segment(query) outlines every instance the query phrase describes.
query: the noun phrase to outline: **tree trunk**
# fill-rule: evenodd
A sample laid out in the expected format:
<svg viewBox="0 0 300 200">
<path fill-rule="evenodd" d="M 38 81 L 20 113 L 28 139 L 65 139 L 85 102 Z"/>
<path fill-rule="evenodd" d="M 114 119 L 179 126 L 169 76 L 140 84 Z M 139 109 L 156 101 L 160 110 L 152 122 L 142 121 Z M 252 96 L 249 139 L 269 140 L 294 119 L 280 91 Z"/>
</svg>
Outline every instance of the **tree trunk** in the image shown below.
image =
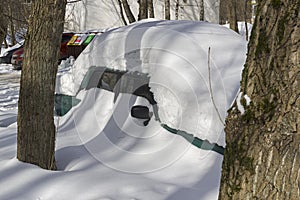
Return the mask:
<svg viewBox="0 0 300 200">
<path fill-rule="evenodd" d="M 176 0 L 175 11 L 175 20 L 178 20 L 179 18 L 179 12 L 180 0 Z"/>
<path fill-rule="evenodd" d="M 245 8 L 244 15 L 245 31 L 246 32 L 245 35 L 246 33 L 245 37 L 248 42 L 249 34 L 248 27 L 247 18 L 247 14 L 248 8 L 247 4 L 248 4 L 247 0 L 245 0 L 245 5 L 244 3 Z"/>
<path fill-rule="evenodd" d="M 226 24 L 228 21 L 228 15 L 229 17 L 228 11 L 229 13 L 228 6 L 228 0 L 220 0 L 219 9 L 220 14 L 219 15 L 219 23 L 222 24 Z"/>
<path fill-rule="evenodd" d="M 122 0 L 122 5 L 123 3 L 124 10 L 128 19 L 129 23 L 132 23 L 136 21 L 136 20 L 131 10 L 127 0 Z"/>
<path fill-rule="evenodd" d="M 238 33 L 239 31 L 238 32 L 237 16 L 237 0 L 229 0 L 228 5 L 227 3 L 228 8 L 229 20 L 230 25 L 230 29 L 231 29 Z"/>
<path fill-rule="evenodd" d="M 16 44 L 15 31 L 14 23 L 12 18 L 13 16 L 13 12 L 12 5 L 10 3 L 12 2 L 6 2 L 9 3 L 7 6 L 9 17 L 9 31 L 11 42 L 11 44 L 12 46 Z"/>
<path fill-rule="evenodd" d="M 248 55 L 241 82 L 241 89 L 242 95 L 246 94 L 252 100 L 248 105 L 245 98 L 236 103 L 229 113 L 225 130 L 227 144 L 223 164 L 221 186 L 219 199 L 275 199 L 279 200 L 288 199 L 300 199 L 300 180 L 300 89 L 300 8 L 299 0 L 289 0 L 281 1 L 268 0 L 260 2 L 249 45 Z M 237 109 L 237 104 L 243 105 L 245 110 L 243 114 Z"/>
<path fill-rule="evenodd" d="M 58 64 L 59 51 L 63 26 L 65 12 L 66 0 L 40 0 L 38 1 L 32 1 L 31 16 L 29 24 L 29 28 L 26 36 L 24 61 L 22 69 L 20 93 L 18 108 L 18 126 L 17 149 L 17 158 L 22 161 L 34 164 L 46 169 L 56 169 L 54 156 L 55 148 L 55 128 L 53 116 L 54 104 L 55 81 Z"/>
<path fill-rule="evenodd" d="M 199 9 L 200 13 L 199 11 L 199 19 L 200 21 L 204 21 L 204 0 L 200 0 Z"/>
<path fill-rule="evenodd" d="M 154 11 L 154 9 L 153 0 L 149 0 L 148 5 L 149 17 L 151 18 L 155 18 Z"/>
<path fill-rule="evenodd" d="M 121 18 L 125 26 L 126 24 L 127 26 L 127 22 L 124 15 L 123 10 L 122 4 L 121 0 L 118 0 L 118 3 L 119 5 Z"/>
<path fill-rule="evenodd" d="M 11 44 L 12 46 L 16 44 L 16 37 L 14 24 L 12 20 L 10 22 L 10 26 L 9 31 L 10 29 L 10 34 Z"/>
<path fill-rule="evenodd" d="M 170 0 L 165 0 L 165 18 L 166 20 L 170 20 L 171 19 L 170 16 Z"/>
<path fill-rule="evenodd" d="M 148 17 L 148 5 L 147 1 L 149 0 L 140 0 L 138 1 L 139 3 L 139 13 L 138 20 L 147 19 Z"/>
<path fill-rule="evenodd" d="M 3 8 L 4 7 L 0 6 L 0 44 L 2 44 L 2 42 L 6 43 L 5 38 L 6 38 L 7 30 L 7 20 L 3 13 Z M 1 52 L 1 47 L 0 49 L 0 54 Z"/>
</svg>

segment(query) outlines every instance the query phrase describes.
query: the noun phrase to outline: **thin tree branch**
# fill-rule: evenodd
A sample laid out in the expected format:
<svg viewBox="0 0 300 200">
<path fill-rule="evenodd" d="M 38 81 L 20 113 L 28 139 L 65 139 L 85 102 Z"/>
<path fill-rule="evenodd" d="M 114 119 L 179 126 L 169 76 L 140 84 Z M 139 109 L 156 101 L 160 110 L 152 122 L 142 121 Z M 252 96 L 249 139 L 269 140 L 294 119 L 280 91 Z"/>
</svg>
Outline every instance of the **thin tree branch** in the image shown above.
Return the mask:
<svg viewBox="0 0 300 200">
<path fill-rule="evenodd" d="M 211 79 L 211 75 L 210 70 L 211 72 L 210 61 L 210 52 L 211 48 L 209 46 L 208 53 L 208 68 L 209 84 L 209 90 L 212 102 L 215 109 L 218 115 L 218 117 L 222 124 L 225 126 L 225 123 L 223 121 L 219 111 L 214 100 L 213 92 L 212 90 Z"/>
<path fill-rule="evenodd" d="M 120 8 L 120 12 L 122 20 L 125 25 L 128 25 L 123 12 L 123 9 L 121 0 L 118 0 L 119 8 Z"/>
<path fill-rule="evenodd" d="M 83 0 L 73 0 L 71 1 L 66 2 L 69 3 L 67 4 L 76 3 L 81 1 Z"/>
</svg>

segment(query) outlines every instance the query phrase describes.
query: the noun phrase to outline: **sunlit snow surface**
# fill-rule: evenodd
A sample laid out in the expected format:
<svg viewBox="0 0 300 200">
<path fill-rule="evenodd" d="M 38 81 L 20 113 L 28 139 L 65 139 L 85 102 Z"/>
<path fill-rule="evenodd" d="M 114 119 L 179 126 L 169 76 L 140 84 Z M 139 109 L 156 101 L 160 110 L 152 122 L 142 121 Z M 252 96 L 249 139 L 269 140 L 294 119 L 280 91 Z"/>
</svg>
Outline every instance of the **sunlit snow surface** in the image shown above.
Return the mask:
<svg viewBox="0 0 300 200">
<path fill-rule="evenodd" d="M 58 127 L 56 157 L 59 172 L 48 172 L 32 165 L 21 163 L 15 159 L 16 147 L 16 125 L 6 121 L 7 127 L 0 129 L 0 199 L 43 199 L 127 200 L 183 200 L 208 200 L 217 199 L 221 172 L 222 156 L 214 152 L 201 150 L 191 145 L 184 139 L 161 128 L 160 124 L 152 118 L 148 126 L 143 126 L 130 116 L 130 108 L 134 105 L 146 104 L 142 99 L 129 94 L 120 94 L 114 103 L 114 93 L 95 88 L 87 90 L 78 90 L 83 77 L 91 66 L 103 66 L 111 68 L 148 73 L 150 77 L 150 87 L 158 104 L 161 121 L 175 128 L 179 128 L 193 134 L 202 139 L 206 139 L 224 145 L 223 123 L 228 109 L 238 92 L 240 77 L 246 54 L 246 42 L 237 34 L 224 27 L 203 22 L 148 21 L 109 31 L 97 37 L 76 61 L 74 67 L 67 73 L 62 71 L 57 82 L 57 92 L 76 95 L 82 101 L 63 117 L 54 119 Z M 8 112 L 2 112 L 0 116 L 8 114 L 7 118 L 1 117 L 1 121 L 14 116 Z M 212 96 L 216 105 L 213 107 Z"/>
<path fill-rule="evenodd" d="M 11 65 L 1 64 L 0 65 L 0 112 L 3 111 L 14 110 L 16 109 L 19 95 L 19 85 L 21 71 L 15 71 Z"/>
</svg>

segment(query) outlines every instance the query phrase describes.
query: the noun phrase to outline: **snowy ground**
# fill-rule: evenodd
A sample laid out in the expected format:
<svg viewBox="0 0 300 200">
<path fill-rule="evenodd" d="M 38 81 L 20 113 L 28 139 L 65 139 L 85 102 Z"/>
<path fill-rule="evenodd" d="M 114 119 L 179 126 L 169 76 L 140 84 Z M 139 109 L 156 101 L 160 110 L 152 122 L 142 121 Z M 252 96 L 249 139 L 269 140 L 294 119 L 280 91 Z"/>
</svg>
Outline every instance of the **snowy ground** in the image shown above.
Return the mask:
<svg viewBox="0 0 300 200">
<path fill-rule="evenodd" d="M 16 108 L 19 95 L 19 88 L 20 76 L 21 72 L 17 71 L 13 71 L 12 67 L 9 65 L 0 65 L 0 111 L 14 110 Z"/>
<path fill-rule="evenodd" d="M 17 109 L 17 103 L 19 95 L 19 91 L 20 73 L 19 71 L 14 71 L 12 66 L 10 65 L 0 65 L 0 127 L 6 127 L 16 122 L 17 114 L 16 107 Z"/>
<path fill-rule="evenodd" d="M 58 171 L 54 172 L 43 170 L 35 166 L 19 162 L 16 158 L 16 123 L 17 103 L 20 72 L 13 71 L 9 65 L 0 65 L 0 200 L 18 199 L 27 200 L 77 199 L 90 200 L 210 200 L 217 199 L 221 172 L 222 155 L 211 151 L 202 150 L 189 144 L 186 140 L 163 129 L 158 121 L 151 119 L 147 127 L 141 126 L 130 115 L 128 108 L 142 102 L 138 99 L 128 94 L 121 94 L 114 103 L 114 93 L 96 88 L 77 91 L 84 74 L 92 65 L 106 66 L 112 68 L 118 67 L 133 70 L 127 67 L 123 57 L 136 64 L 136 54 L 141 65 L 134 66 L 134 70 L 145 71 L 151 75 L 150 85 L 155 94 L 160 107 L 161 120 L 185 131 L 191 131 L 199 137 L 224 145 L 223 127 L 213 108 L 209 91 L 207 62 L 208 46 L 211 47 L 211 85 L 217 106 L 220 110 L 223 121 L 226 115 L 226 110 L 231 104 L 238 92 L 240 75 L 246 55 L 246 41 L 236 34 L 223 27 L 206 23 L 195 23 L 185 22 L 184 26 L 174 22 L 167 23 L 154 21 L 145 24 L 139 23 L 130 27 L 113 30 L 96 39 L 95 43 L 85 50 L 75 63 L 74 68 L 60 69 L 58 81 L 58 90 L 77 95 L 81 102 L 63 117 L 54 119 L 58 127 L 56 154 Z M 169 72 L 177 78 L 168 79 Z M 162 42 L 153 43 L 158 37 Z M 136 37 L 143 42 L 137 44 Z M 175 40 L 180 42 L 173 44 L 170 40 Z M 197 126 L 193 126 L 193 120 L 197 121 Z M 150 29 L 155 23 L 157 28 Z M 144 49 L 151 50 L 144 54 Z M 200 111 L 195 111 L 195 104 Z M 141 53 L 135 54 L 139 48 Z M 159 64 L 160 68 L 155 68 Z"/>
</svg>

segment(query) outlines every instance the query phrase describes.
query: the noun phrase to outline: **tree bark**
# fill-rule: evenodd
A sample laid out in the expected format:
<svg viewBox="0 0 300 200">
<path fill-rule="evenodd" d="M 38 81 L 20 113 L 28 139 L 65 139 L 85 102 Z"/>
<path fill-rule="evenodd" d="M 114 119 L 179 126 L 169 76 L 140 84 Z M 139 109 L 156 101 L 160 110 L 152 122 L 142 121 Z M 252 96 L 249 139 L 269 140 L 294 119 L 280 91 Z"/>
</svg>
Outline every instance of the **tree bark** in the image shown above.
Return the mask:
<svg viewBox="0 0 300 200">
<path fill-rule="evenodd" d="M 131 10 L 127 0 L 122 0 L 122 5 L 123 3 L 124 10 L 128 19 L 129 23 L 132 23 L 136 21 L 136 20 Z"/>
<path fill-rule="evenodd" d="M 138 20 L 147 19 L 148 17 L 148 3 L 147 1 L 149 0 L 140 0 L 138 1 L 139 3 L 139 11 Z"/>
<path fill-rule="evenodd" d="M 10 32 L 11 44 L 12 46 L 16 44 L 16 40 L 15 27 L 13 22 L 12 21 L 11 19 L 10 24 L 10 29 L 9 27 Z"/>
<path fill-rule="evenodd" d="M 219 23 L 222 24 L 226 24 L 228 21 L 228 5 L 227 7 L 228 0 L 220 0 L 219 13 L 220 11 L 219 18 Z"/>
<path fill-rule="evenodd" d="M 127 26 L 127 22 L 124 15 L 123 10 L 122 4 L 121 0 L 118 0 L 118 3 L 119 5 L 121 18 L 125 26 L 126 24 Z"/>
<path fill-rule="evenodd" d="M 149 17 L 151 18 L 155 18 L 154 11 L 154 9 L 153 0 L 149 0 L 148 5 Z"/>
<path fill-rule="evenodd" d="M 3 12 L 3 8 L 4 7 L 0 6 L 0 44 L 5 41 L 7 30 L 7 20 L 3 13 L 5 12 Z M 0 54 L 1 52 L 1 47 L 0 49 Z"/>
<path fill-rule="evenodd" d="M 244 8 L 245 6 L 244 10 L 245 8 L 244 13 L 244 18 L 245 28 L 246 36 L 245 36 L 247 41 L 248 41 L 249 35 L 248 27 L 247 18 L 248 2 L 249 1 L 245 0 Z"/>
<path fill-rule="evenodd" d="M 165 0 L 165 18 L 166 20 L 170 20 L 171 19 L 170 14 L 170 0 Z"/>
<path fill-rule="evenodd" d="M 237 16 L 237 0 L 229 0 L 228 5 L 227 3 L 228 8 L 229 20 L 230 25 L 230 29 L 231 29 L 238 33 L 239 31 L 238 32 Z"/>
<path fill-rule="evenodd" d="M 179 12 L 180 0 L 176 0 L 175 11 L 175 20 L 178 20 L 179 18 Z"/>
<path fill-rule="evenodd" d="M 11 2 L 7 2 L 9 3 L 7 6 L 9 18 L 9 31 L 10 35 L 11 43 L 12 46 L 16 44 L 15 32 L 15 28 L 13 20 L 13 10 L 12 6 L 14 5 L 11 5 Z"/>
<path fill-rule="evenodd" d="M 204 8 L 204 0 L 200 0 L 199 9 L 200 13 L 199 11 L 199 19 L 200 21 L 204 21 L 204 11 L 205 13 Z"/>
<path fill-rule="evenodd" d="M 27 32 L 25 46 L 25 52 L 22 70 L 19 102 L 18 107 L 18 126 L 17 149 L 17 158 L 21 161 L 34 164 L 46 169 L 56 169 L 54 153 L 55 151 L 55 128 L 53 116 L 54 104 L 55 81 L 58 64 L 59 52 L 65 12 L 66 0 L 39 0 L 37 1 L 32 1 L 31 16 L 29 23 L 29 28 Z"/>
<path fill-rule="evenodd" d="M 275 199 L 279 200 L 286 199 L 300 199 L 300 180 L 300 89 L 300 8 L 299 0 L 289 0 L 281 1 L 268 0 L 260 2 L 249 45 L 248 55 L 241 82 L 241 91 L 243 95 L 247 94 L 252 101 L 247 105 L 245 97 L 235 104 L 229 112 L 225 129 L 227 144 L 223 164 L 221 186 L 219 199 Z M 242 104 L 246 110 L 243 114 L 237 109 L 237 103 Z"/>
</svg>

